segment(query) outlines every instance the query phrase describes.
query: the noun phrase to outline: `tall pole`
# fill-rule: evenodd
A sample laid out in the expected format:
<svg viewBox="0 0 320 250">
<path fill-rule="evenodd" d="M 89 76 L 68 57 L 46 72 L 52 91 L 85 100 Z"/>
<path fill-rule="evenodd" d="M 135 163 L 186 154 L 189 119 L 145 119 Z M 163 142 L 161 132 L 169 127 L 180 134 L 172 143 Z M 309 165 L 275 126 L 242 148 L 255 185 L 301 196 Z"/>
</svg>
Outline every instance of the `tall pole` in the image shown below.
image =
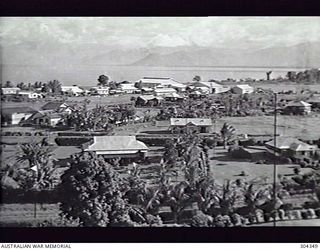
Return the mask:
<svg viewBox="0 0 320 250">
<path fill-rule="evenodd" d="M 276 181 L 277 175 L 276 158 L 276 150 L 277 142 L 276 144 L 277 134 L 277 93 L 275 93 L 274 96 L 274 165 L 273 174 L 274 172 L 273 179 L 273 192 L 274 198 L 273 196 L 274 202 L 274 209 L 275 211 L 276 199 L 277 198 L 276 191 Z M 276 217 L 274 212 L 274 227 L 276 227 Z"/>
</svg>

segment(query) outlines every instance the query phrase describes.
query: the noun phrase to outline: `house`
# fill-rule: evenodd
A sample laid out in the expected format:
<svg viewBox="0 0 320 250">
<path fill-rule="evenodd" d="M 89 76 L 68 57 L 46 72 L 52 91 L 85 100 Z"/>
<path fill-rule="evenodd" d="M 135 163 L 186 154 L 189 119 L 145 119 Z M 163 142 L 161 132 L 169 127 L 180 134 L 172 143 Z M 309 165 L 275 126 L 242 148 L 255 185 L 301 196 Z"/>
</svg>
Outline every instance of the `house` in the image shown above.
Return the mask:
<svg viewBox="0 0 320 250">
<path fill-rule="evenodd" d="M 194 99 L 203 98 L 207 96 L 207 94 L 202 92 L 202 91 L 197 90 L 192 92 L 189 94 L 189 97 Z"/>
<path fill-rule="evenodd" d="M 314 109 L 320 109 L 320 96 L 316 96 L 309 98 L 307 101 L 307 103 L 311 104 L 311 108 Z"/>
<path fill-rule="evenodd" d="M 18 96 L 25 97 L 29 99 L 31 99 L 42 98 L 43 96 L 41 94 L 29 91 L 19 91 L 17 94 Z"/>
<path fill-rule="evenodd" d="M 150 95 L 140 95 L 142 96 L 138 96 L 135 103 L 136 106 L 156 106 L 160 105 L 163 100 L 163 98 L 158 96 Z"/>
<path fill-rule="evenodd" d="M 122 159 L 122 163 L 134 160 L 144 159 L 146 156 L 149 149 L 143 142 L 137 140 L 135 136 L 94 136 L 93 143 L 83 150 L 90 152 L 94 152 L 98 155 L 102 155 L 106 159 L 111 159 L 118 158 Z"/>
<path fill-rule="evenodd" d="M 138 89 L 133 85 L 135 84 L 131 84 L 125 83 L 127 84 L 120 84 L 120 87 L 119 87 L 122 92 L 128 94 L 132 94 L 141 92 L 142 91 Z"/>
<path fill-rule="evenodd" d="M 110 94 L 109 93 L 110 88 L 108 87 L 92 87 L 90 90 L 90 95 L 106 96 Z"/>
<path fill-rule="evenodd" d="M 42 105 L 41 110 L 46 111 L 51 111 L 59 113 L 69 113 L 69 115 L 72 111 L 72 108 L 67 104 L 65 102 L 61 102 L 57 101 L 58 102 L 49 102 L 43 106 Z"/>
<path fill-rule="evenodd" d="M 20 90 L 21 92 L 21 89 L 17 87 L 10 87 L 6 88 L 1 88 L 1 94 L 4 95 L 14 95 L 18 93 Z"/>
<path fill-rule="evenodd" d="M 185 91 L 187 86 L 171 78 L 167 77 L 143 77 L 143 78 L 135 82 L 138 83 L 139 83 L 141 87 L 145 87 L 154 88 L 158 86 L 166 87 L 170 87 L 175 89 L 178 91 Z"/>
<path fill-rule="evenodd" d="M 317 146 L 315 145 L 311 145 L 301 141 L 295 138 L 287 137 L 279 136 L 281 137 L 276 137 L 276 147 L 274 144 L 274 140 L 265 143 L 266 147 L 274 152 L 275 151 L 277 155 L 282 156 L 300 158 L 313 156 L 314 154 L 317 150 Z"/>
<path fill-rule="evenodd" d="M 27 123 L 30 123 L 37 126 L 46 127 L 56 127 L 62 120 L 62 114 L 60 113 L 48 111 L 39 110 L 41 111 L 39 111 L 28 118 Z"/>
<path fill-rule="evenodd" d="M 84 90 L 76 85 L 72 85 L 74 86 L 61 86 L 61 90 L 63 94 L 65 94 L 75 96 L 79 96 L 83 94 L 84 92 Z"/>
<path fill-rule="evenodd" d="M 247 94 L 245 93 L 249 94 L 254 92 L 254 88 L 247 84 L 240 84 L 235 86 L 231 89 L 233 93 L 238 94 Z"/>
<path fill-rule="evenodd" d="M 190 132 L 201 133 L 207 133 L 211 132 L 211 127 L 212 129 L 213 124 L 212 120 L 208 118 L 170 118 L 170 131 L 173 133 L 186 133 Z"/>
<path fill-rule="evenodd" d="M 162 97 L 164 97 L 166 101 L 175 101 L 173 102 L 178 101 L 183 101 L 185 98 L 182 96 L 176 93 L 170 93 L 166 94 Z"/>
<path fill-rule="evenodd" d="M 154 90 L 153 88 L 152 88 L 145 87 L 141 88 L 141 93 L 144 94 L 151 94 L 155 91 Z"/>
<path fill-rule="evenodd" d="M 217 82 L 206 82 L 200 81 L 202 82 L 196 82 L 192 84 L 194 87 L 199 89 L 199 88 L 203 87 L 207 88 L 209 93 L 211 94 L 215 94 L 222 93 L 226 92 L 230 90 L 230 86 L 228 86 L 216 83 Z"/>
<path fill-rule="evenodd" d="M 311 104 L 303 101 L 294 101 L 292 102 L 291 102 L 284 107 L 283 112 L 284 114 L 293 115 L 305 115 L 310 113 L 311 111 Z"/>
<path fill-rule="evenodd" d="M 37 112 L 37 111 L 29 107 L 12 107 L 8 108 L 2 108 L 1 111 L 1 124 L 4 125 L 17 125 L 26 120 L 30 117 L 35 113 Z"/>
<path fill-rule="evenodd" d="M 162 87 L 158 87 L 154 89 L 154 94 L 157 96 L 164 96 L 168 94 L 177 93 L 177 91 L 175 89 L 171 88 Z"/>
</svg>

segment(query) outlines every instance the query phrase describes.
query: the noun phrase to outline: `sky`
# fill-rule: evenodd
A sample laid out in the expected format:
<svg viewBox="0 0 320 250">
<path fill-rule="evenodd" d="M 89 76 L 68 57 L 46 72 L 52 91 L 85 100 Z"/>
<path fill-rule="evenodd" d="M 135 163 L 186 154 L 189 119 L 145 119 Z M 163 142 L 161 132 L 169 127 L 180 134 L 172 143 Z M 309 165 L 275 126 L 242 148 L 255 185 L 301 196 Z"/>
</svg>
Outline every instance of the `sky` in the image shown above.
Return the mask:
<svg viewBox="0 0 320 250">
<path fill-rule="evenodd" d="M 85 44 L 104 46 L 104 50 L 118 48 L 125 49 L 166 47 L 190 46 L 235 48 L 244 49 L 258 49 L 273 46 L 285 46 L 308 42 L 320 41 L 320 17 L 200 17 L 176 17 L 172 18 L 156 17 L 74 17 L 1 17 L 0 22 L 0 37 L 3 50 L 8 46 L 30 45 L 30 49 L 38 50 L 45 46 L 54 50 L 61 46 L 71 45 L 75 47 Z"/>
</svg>

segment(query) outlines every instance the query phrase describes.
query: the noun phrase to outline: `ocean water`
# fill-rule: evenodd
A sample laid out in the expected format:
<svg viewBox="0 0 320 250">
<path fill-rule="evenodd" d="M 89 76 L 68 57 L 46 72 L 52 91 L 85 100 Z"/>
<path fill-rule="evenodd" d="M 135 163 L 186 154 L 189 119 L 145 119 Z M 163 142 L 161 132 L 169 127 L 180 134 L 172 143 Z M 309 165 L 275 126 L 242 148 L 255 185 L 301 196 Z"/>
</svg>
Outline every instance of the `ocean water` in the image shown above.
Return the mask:
<svg viewBox="0 0 320 250">
<path fill-rule="evenodd" d="M 59 80 L 62 84 L 67 85 L 76 84 L 80 86 L 93 86 L 97 84 L 97 78 L 102 74 L 108 75 L 113 81 L 136 81 L 145 76 L 152 77 L 170 77 L 178 81 L 183 82 L 191 81 L 195 75 L 200 75 L 202 80 L 206 81 L 212 79 L 220 80 L 229 78 L 238 79 L 252 78 L 257 79 L 266 79 L 266 71 L 273 70 L 271 77 L 276 78 L 280 76 L 285 76 L 287 72 L 292 70 L 297 71 L 301 71 L 305 69 L 289 68 L 277 68 L 267 67 L 269 68 L 253 67 L 156 67 L 134 66 L 115 66 L 93 65 L 2 65 L 1 81 L 4 82 L 9 80 L 14 83 L 25 82 L 25 83 L 39 81 L 46 82 L 53 79 Z"/>
</svg>

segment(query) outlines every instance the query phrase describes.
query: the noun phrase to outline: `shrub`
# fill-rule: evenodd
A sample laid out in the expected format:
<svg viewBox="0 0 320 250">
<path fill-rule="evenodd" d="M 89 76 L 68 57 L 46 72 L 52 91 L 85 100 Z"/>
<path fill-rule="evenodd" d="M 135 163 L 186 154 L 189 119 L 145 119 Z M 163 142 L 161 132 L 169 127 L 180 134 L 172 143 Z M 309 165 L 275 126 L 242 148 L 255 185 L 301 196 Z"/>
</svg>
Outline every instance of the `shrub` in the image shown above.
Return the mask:
<svg viewBox="0 0 320 250">
<path fill-rule="evenodd" d="M 207 215 L 200 211 L 198 211 L 197 214 L 192 217 L 191 222 L 191 226 L 194 227 L 206 227 L 211 226 L 213 222 L 213 218 L 211 216 Z"/>
</svg>

